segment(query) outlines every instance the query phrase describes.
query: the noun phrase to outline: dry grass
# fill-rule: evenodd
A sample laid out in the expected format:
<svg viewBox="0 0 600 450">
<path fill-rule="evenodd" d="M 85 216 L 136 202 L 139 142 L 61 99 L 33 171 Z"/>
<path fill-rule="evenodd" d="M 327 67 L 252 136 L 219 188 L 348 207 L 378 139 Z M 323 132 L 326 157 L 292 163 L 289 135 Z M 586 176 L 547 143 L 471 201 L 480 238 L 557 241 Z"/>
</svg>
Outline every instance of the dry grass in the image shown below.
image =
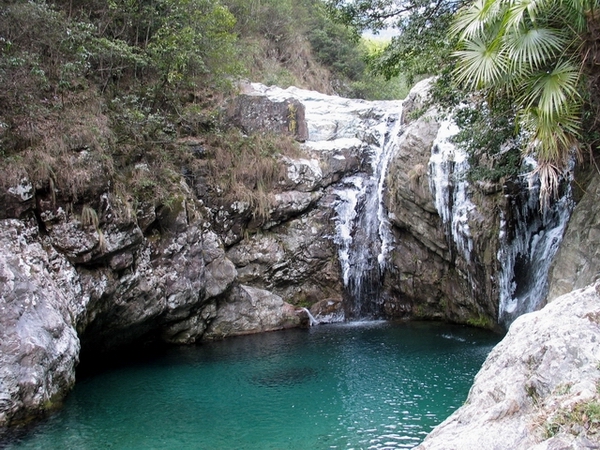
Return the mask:
<svg viewBox="0 0 600 450">
<path fill-rule="evenodd" d="M 21 117 L 16 121 L 16 130 L 23 148 L 19 148 L 18 142 L 13 143 L 13 150 L 0 160 L 0 182 L 3 188 L 13 186 L 23 179 L 27 179 L 39 190 L 49 190 L 53 196 L 58 195 L 63 201 L 76 202 L 81 200 L 101 185 L 105 185 L 114 172 L 113 162 L 110 152 L 112 136 L 106 116 L 102 114 L 101 101 L 91 96 L 81 98 L 73 98 L 63 107 L 49 109 L 34 119 Z"/>
<path fill-rule="evenodd" d="M 296 156 L 300 153 L 298 145 L 290 136 L 270 135 L 254 135 L 249 137 L 241 135 L 239 131 L 232 129 L 223 135 L 214 135 L 206 142 L 207 156 L 201 163 L 203 171 L 206 175 L 208 185 L 212 186 L 222 199 L 223 203 L 230 204 L 236 201 L 244 202 L 252 207 L 254 218 L 260 221 L 264 221 L 268 218 L 271 207 L 270 193 L 275 192 L 280 182 L 284 180 L 286 167 L 281 160 L 281 156 Z"/>
</svg>

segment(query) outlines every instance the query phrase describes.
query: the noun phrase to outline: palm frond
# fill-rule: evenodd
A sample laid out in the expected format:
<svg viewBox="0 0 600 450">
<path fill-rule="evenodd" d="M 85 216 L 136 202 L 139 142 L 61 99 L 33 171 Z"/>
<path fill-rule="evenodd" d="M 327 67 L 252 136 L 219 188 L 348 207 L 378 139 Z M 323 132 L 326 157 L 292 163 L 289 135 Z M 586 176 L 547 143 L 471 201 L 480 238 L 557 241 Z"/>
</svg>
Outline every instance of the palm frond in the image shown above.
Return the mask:
<svg viewBox="0 0 600 450">
<path fill-rule="evenodd" d="M 560 167 L 548 161 L 538 162 L 538 165 L 531 175 L 534 176 L 538 176 L 540 183 L 540 191 L 539 195 L 540 203 L 540 210 L 546 210 L 549 206 L 552 198 L 557 198 L 559 190 L 561 176 L 564 171 L 564 167 Z"/>
<path fill-rule="evenodd" d="M 540 108 L 526 108 L 521 115 L 521 122 L 523 126 L 528 132 L 530 139 L 527 150 L 536 154 L 538 161 L 548 161 L 558 165 L 564 165 L 568 161 L 571 151 L 576 148 L 579 128 L 579 123 L 578 116 L 573 112 L 562 114 L 557 114 L 550 116 L 540 113 Z"/>
<path fill-rule="evenodd" d="M 543 71 L 532 76 L 529 84 L 526 89 L 527 94 L 523 99 L 523 104 L 527 107 L 535 107 L 539 109 L 540 115 L 550 117 L 554 115 L 561 115 L 570 110 L 572 105 L 578 105 L 581 98 L 579 91 L 578 92 L 580 71 L 578 67 L 570 61 L 559 61 L 554 69 L 550 71 Z"/>
<path fill-rule="evenodd" d="M 539 67 L 545 64 L 551 59 L 556 57 L 567 44 L 566 36 L 559 29 L 543 28 L 531 28 L 521 25 L 521 26 L 513 28 L 504 37 L 506 46 L 508 51 L 508 57 L 511 61 L 513 66 L 527 65 L 531 67 Z"/>
<path fill-rule="evenodd" d="M 476 0 L 473 4 L 459 12 L 450 28 L 451 35 L 460 37 L 458 39 L 471 39 L 477 36 L 481 36 L 486 28 L 493 22 L 497 22 L 501 20 L 502 14 L 502 3 L 496 0 Z"/>
<path fill-rule="evenodd" d="M 498 83 L 503 79 L 509 66 L 506 53 L 501 51 L 497 42 L 485 42 L 479 38 L 464 42 L 464 49 L 455 52 L 454 56 L 458 58 L 458 66 L 455 72 L 456 79 L 459 83 L 463 83 L 471 88 L 478 89 Z"/>
<path fill-rule="evenodd" d="M 518 27 L 530 23 L 535 24 L 540 13 L 548 9 L 548 4 L 554 0 L 515 0 L 510 2 L 510 6 L 505 17 L 505 25 L 509 28 Z"/>
<path fill-rule="evenodd" d="M 570 29 L 576 34 L 584 32 L 588 26 L 588 12 L 596 10 L 600 6 L 597 0 L 557 0 L 557 7 L 552 10 L 554 13 L 553 17 L 563 23 L 567 24 Z"/>
</svg>

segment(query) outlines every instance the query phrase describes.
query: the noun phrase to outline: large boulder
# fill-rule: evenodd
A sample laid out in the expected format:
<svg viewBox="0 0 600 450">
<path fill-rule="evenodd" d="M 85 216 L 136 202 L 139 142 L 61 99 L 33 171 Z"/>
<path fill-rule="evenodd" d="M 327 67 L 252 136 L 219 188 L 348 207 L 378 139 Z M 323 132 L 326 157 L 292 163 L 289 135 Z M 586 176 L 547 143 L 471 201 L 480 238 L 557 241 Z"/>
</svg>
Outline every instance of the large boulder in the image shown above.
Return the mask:
<svg viewBox="0 0 600 450">
<path fill-rule="evenodd" d="M 524 315 L 515 320 L 504 339 L 492 350 L 476 377 L 465 404 L 434 430 L 417 449 L 422 450 L 480 450 L 484 449 L 507 450 L 595 449 L 600 447 L 600 345 L 600 284 L 596 284 L 560 297 L 540 311 Z"/>
<path fill-rule="evenodd" d="M 216 316 L 205 333 L 204 339 L 219 339 L 224 337 L 270 331 L 299 326 L 302 320 L 302 314 L 292 306 L 286 303 L 277 295 L 265 290 L 244 285 L 239 285 L 230 291 L 229 295 L 219 303 Z"/>
<path fill-rule="evenodd" d="M 308 130 L 306 122 L 304 105 L 295 99 L 287 98 L 280 101 L 274 101 L 262 95 L 250 95 L 242 94 L 235 98 L 230 107 L 228 113 L 231 122 L 247 134 L 251 134 L 259 132 L 269 132 L 277 134 L 289 134 L 302 143 L 308 139 Z"/>
</svg>

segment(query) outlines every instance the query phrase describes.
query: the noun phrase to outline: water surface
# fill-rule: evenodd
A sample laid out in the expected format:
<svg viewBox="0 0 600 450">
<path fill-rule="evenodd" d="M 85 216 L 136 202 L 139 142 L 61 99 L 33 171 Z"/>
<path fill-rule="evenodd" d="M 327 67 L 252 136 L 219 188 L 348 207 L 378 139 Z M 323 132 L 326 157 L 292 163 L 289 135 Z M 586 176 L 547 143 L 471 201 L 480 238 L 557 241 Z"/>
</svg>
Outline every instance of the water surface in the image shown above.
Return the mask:
<svg viewBox="0 0 600 450">
<path fill-rule="evenodd" d="M 370 322 L 315 327 L 309 330 L 291 330 L 228 339 L 198 346 L 173 348 L 163 354 L 126 363 L 80 379 L 62 411 L 47 420 L 26 437 L 9 445 L 8 449 L 246 449 L 250 450 L 387 449 L 412 448 L 420 442 L 430 430 L 464 402 L 474 376 L 499 336 L 481 330 L 435 323 L 405 323 Z"/>
</svg>

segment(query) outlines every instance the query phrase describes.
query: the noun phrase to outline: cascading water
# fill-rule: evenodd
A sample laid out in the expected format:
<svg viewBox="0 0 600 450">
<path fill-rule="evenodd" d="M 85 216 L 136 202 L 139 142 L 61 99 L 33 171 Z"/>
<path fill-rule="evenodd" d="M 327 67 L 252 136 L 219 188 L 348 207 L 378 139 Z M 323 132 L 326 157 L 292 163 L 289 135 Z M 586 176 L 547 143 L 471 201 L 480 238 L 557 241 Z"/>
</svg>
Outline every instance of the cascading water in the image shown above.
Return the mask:
<svg viewBox="0 0 600 450">
<path fill-rule="evenodd" d="M 545 299 L 548 288 L 548 273 L 554 256 L 559 246 L 573 207 L 569 188 L 550 208 L 541 213 L 539 205 L 539 183 L 525 174 L 520 181 L 517 195 L 509 196 L 508 218 L 501 211 L 500 224 L 500 246 L 497 256 L 501 269 L 498 277 L 499 297 L 498 322 L 507 328 L 518 315 L 539 309 Z M 472 263 L 473 240 L 469 228 L 469 217 L 476 212 L 476 207 L 469 198 L 466 176 L 469 166 L 466 153 L 452 144 L 451 137 L 459 130 L 450 119 L 442 123 L 433 147 L 429 164 L 430 186 L 438 213 L 443 221 L 448 239 L 452 241 L 467 264 Z M 466 273 L 474 288 L 471 270 Z M 529 164 L 536 164 L 530 158 Z"/>
<path fill-rule="evenodd" d="M 471 253 L 473 249 L 473 243 L 468 223 L 469 215 L 476 208 L 469 198 L 468 193 L 468 183 L 465 177 L 469 168 L 467 154 L 463 150 L 454 146 L 450 140 L 459 130 L 457 126 L 450 120 L 444 120 L 441 125 L 432 147 L 432 153 L 429 163 L 429 179 L 430 189 L 434 198 L 436 209 L 444 224 L 446 235 L 453 240 L 458 250 L 468 263 L 471 259 Z"/>
<path fill-rule="evenodd" d="M 383 300 L 379 294 L 387 255 L 393 245 L 393 238 L 383 199 L 385 180 L 390 159 L 398 144 L 401 122 L 401 109 L 399 108 L 382 120 L 378 126 L 371 128 L 371 135 L 379 138 L 368 147 L 372 174 L 363 178 L 351 177 L 345 187 L 336 191 L 339 199 L 336 205 L 338 216 L 337 230 L 340 259 L 343 265 L 344 282 L 351 299 L 347 312 L 350 318 L 370 318 L 380 316 Z"/>
<path fill-rule="evenodd" d="M 402 101 L 368 101 L 347 99 L 294 88 L 282 89 L 253 85 L 255 91 L 262 92 L 272 100 L 279 101 L 292 97 L 298 99 L 305 107 L 305 115 L 309 130 L 309 140 L 305 145 L 314 150 L 337 152 L 334 157 L 344 159 L 343 150 L 356 149 L 365 163 L 360 171 L 341 180 L 334 192 L 337 198 L 334 205 L 337 216 L 335 242 L 338 246 L 338 251 L 346 294 L 346 319 L 372 318 L 380 316 L 383 301 L 380 297 L 380 287 L 387 254 L 393 246 L 393 237 L 383 200 L 385 180 L 390 159 L 398 145 L 401 135 Z"/>
<path fill-rule="evenodd" d="M 499 279 L 500 290 L 499 313 L 499 322 L 507 328 L 519 315 L 538 309 L 543 303 L 548 292 L 548 275 L 551 264 L 560 244 L 573 208 L 570 185 L 568 182 L 566 192 L 546 210 L 540 212 L 539 197 L 539 181 L 525 175 L 521 182 L 520 194 L 511 198 L 511 212 L 513 216 L 510 221 L 514 228 L 510 229 L 507 217 L 501 217 L 500 236 L 501 245 L 498 254 L 502 267 Z M 535 161 L 528 159 L 530 165 L 535 168 Z"/>
</svg>

